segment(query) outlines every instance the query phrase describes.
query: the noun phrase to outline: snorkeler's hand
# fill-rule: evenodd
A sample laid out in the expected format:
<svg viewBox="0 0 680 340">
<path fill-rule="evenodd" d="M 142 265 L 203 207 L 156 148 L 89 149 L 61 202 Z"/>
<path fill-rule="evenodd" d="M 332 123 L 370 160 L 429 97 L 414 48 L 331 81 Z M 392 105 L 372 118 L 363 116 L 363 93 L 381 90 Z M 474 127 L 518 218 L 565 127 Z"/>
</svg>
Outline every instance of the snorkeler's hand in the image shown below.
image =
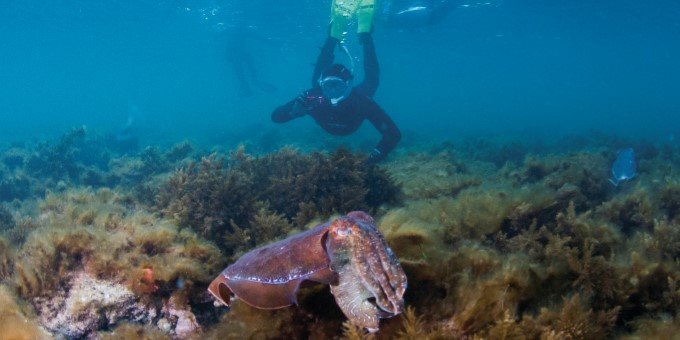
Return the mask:
<svg viewBox="0 0 680 340">
<path fill-rule="evenodd" d="M 323 104 L 324 100 L 323 96 L 313 94 L 308 89 L 298 96 L 295 102 L 294 109 L 296 105 L 300 109 L 304 110 L 305 114 L 322 104 Z"/>
</svg>

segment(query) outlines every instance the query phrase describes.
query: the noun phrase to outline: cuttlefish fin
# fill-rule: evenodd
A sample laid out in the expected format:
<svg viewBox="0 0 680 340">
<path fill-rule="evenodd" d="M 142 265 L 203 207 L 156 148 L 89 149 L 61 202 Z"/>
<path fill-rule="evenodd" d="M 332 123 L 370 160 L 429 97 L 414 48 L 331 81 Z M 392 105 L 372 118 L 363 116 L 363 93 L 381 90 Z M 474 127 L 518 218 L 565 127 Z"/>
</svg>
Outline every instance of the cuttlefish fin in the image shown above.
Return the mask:
<svg viewBox="0 0 680 340">
<path fill-rule="evenodd" d="M 228 307 L 230 303 L 233 293 L 227 285 L 226 279 L 223 275 L 219 275 L 218 277 L 213 280 L 210 284 L 208 288 L 209 293 L 215 297 L 217 301 Z"/>
</svg>

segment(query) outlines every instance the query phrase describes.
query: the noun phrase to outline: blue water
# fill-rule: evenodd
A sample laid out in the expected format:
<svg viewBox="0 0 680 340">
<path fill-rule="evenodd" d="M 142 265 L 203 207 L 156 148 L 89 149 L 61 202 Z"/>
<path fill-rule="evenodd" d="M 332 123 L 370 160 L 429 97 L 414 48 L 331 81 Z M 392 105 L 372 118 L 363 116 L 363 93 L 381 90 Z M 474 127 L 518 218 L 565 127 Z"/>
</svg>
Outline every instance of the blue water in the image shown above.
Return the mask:
<svg viewBox="0 0 680 340">
<path fill-rule="evenodd" d="M 137 112 L 138 131 L 146 143 L 162 143 L 186 139 L 209 143 L 234 135 L 248 135 L 253 126 L 264 129 L 318 129 L 308 120 L 278 126 L 270 122 L 270 111 L 308 87 L 313 62 L 326 33 L 330 0 L 287 1 L 262 0 L 224 1 L 21 0 L 5 2 L 0 10 L 0 143 L 57 137 L 73 126 L 86 125 L 90 130 L 114 133 L 122 127 L 132 111 Z M 374 35 L 382 70 L 381 85 L 375 97 L 405 133 L 405 139 L 415 135 L 443 137 L 482 134 L 532 134 L 550 136 L 598 130 L 613 135 L 662 139 L 680 134 L 680 4 L 676 1 L 563 1 L 546 0 L 508 1 L 459 2 L 443 22 L 419 30 L 399 30 L 377 23 Z M 225 31 L 244 25 L 258 37 L 247 44 L 260 76 L 279 89 L 273 93 L 255 90 L 250 98 L 239 97 L 237 81 L 226 58 L 228 49 Z M 355 41 L 349 48 L 360 56 Z"/>
</svg>

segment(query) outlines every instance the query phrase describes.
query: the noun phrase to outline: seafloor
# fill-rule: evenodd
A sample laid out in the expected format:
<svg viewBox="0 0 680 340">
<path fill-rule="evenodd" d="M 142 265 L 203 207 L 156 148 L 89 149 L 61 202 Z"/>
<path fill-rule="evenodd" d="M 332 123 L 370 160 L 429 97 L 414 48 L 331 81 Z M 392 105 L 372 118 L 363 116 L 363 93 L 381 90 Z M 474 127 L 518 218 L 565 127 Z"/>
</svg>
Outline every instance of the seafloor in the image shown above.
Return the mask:
<svg viewBox="0 0 680 340">
<path fill-rule="evenodd" d="M 518 140 L 467 138 L 455 142 L 405 142 L 389 160 L 378 167 L 363 167 L 364 156 L 341 148 L 324 153 L 289 147 L 256 148 L 260 140 L 243 147 L 204 150 L 184 141 L 168 147 L 143 147 L 138 150 L 122 150 L 108 139 L 77 128 L 54 140 L 3 145 L 0 154 L 0 339 L 85 338 L 119 339 L 156 338 L 265 338 L 541 339 L 677 339 L 680 329 L 680 147 L 671 141 L 655 143 L 590 134 L 542 144 Z M 221 269 L 249 249 L 295 233 L 350 210 L 364 210 L 372 214 L 405 268 L 409 283 L 405 298 L 407 309 L 402 315 L 382 321 L 379 333 L 368 336 L 345 320 L 326 286 L 315 286 L 301 290 L 298 306 L 273 311 L 257 310 L 237 301 L 230 310 L 215 307 L 205 288 Z M 634 147 L 638 162 L 638 176 L 615 187 L 608 180 L 610 166 L 619 148 Z"/>
</svg>

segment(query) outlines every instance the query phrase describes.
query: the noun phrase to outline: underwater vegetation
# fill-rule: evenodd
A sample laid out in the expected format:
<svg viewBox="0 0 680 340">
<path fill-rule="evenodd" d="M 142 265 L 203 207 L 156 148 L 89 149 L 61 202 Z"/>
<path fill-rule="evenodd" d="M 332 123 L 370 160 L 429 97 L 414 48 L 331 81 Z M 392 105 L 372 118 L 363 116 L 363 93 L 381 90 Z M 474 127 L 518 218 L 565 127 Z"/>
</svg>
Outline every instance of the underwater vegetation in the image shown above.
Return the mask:
<svg viewBox="0 0 680 340">
<path fill-rule="evenodd" d="M 448 195 L 441 189 L 435 198 L 424 198 L 416 192 L 402 208 L 390 210 L 380 221 L 381 230 L 402 260 L 409 279 L 406 301 L 420 311 L 426 332 L 435 338 L 446 335 L 461 338 L 604 338 L 637 330 L 638 318 L 646 316 L 658 321 L 677 320 L 680 274 L 678 270 L 678 234 L 680 227 L 672 207 L 676 173 L 664 166 L 649 167 L 650 163 L 664 164 L 662 159 L 647 159 L 648 175 L 617 189 L 606 181 L 612 153 L 604 151 L 585 151 L 561 155 L 529 156 L 519 165 L 506 164 L 488 177 L 481 177 L 476 185 Z M 441 154 L 435 154 L 428 165 L 423 155 L 409 166 L 425 171 L 430 165 L 434 174 L 441 168 Z M 464 172 L 460 170 L 456 174 L 445 177 L 431 186 L 456 186 L 450 179 Z"/>
<path fill-rule="evenodd" d="M 187 229 L 181 230 L 167 220 L 160 219 L 135 207 L 129 207 L 126 198 L 108 189 L 80 189 L 49 194 L 39 202 L 36 225 L 25 238 L 25 243 L 16 245 L 13 269 L 8 268 L 12 275 L 3 280 L 19 296 L 30 303 L 39 315 L 42 325 L 50 331 L 70 337 L 82 337 L 101 327 L 107 327 L 123 320 L 157 324 L 161 318 L 175 319 L 170 328 L 176 335 L 184 317 L 196 322 L 190 303 L 206 300 L 192 296 L 204 294 L 204 287 L 211 279 L 212 274 L 224 264 L 219 249 Z M 7 258 L 7 251 L 2 251 L 3 256 Z"/>
<path fill-rule="evenodd" d="M 34 316 L 27 312 L 28 308 L 21 305 L 6 286 L 0 284 L 0 338 L 5 339 L 28 340 L 39 340 L 52 338 L 49 333 L 36 324 L 32 320 Z"/>
<path fill-rule="evenodd" d="M 672 338 L 680 332 L 680 149 L 675 145 L 639 142 L 598 135 L 572 138 L 570 146 L 475 139 L 457 143 L 411 145 L 378 167 L 362 167 L 363 156 L 343 149 L 327 152 L 282 148 L 254 155 L 239 147 L 229 152 L 207 152 L 185 141 L 173 146 L 151 146 L 123 154 L 89 131 L 76 129 L 53 141 L 13 146 L 0 153 L 0 333 L 23 339 L 60 337 L 73 338 L 224 338 L 533 339 Z M 236 299 L 228 311 L 213 306 L 213 300 L 206 290 L 211 280 L 245 251 L 294 235 L 330 218 L 360 208 L 374 215 L 378 229 L 399 258 L 408 280 L 403 314 L 380 322 L 380 331 L 371 335 L 346 320 L 327 286 L 301 287 L 297 306 L 276 311 L 258 310 Z M 636 177 L 614 186 L 608 180 L 619 149 L 632 145 L 637 161 Z M 7 325 L 26 324 L 18 330 Z"/>
<path fill-rule="evenodd" d="M 189 142 L 180 142 L 162 153 L 158 147 L 149 146 L 133 154 L 120 152 L 105 136 L 90 132 L 83 126 L 71 130 L 55 141 L 43 141 L 36 144 L 11 147 L 0 154 L 0 202 L 26 199 L 44 196 L 47 191 L 61 191 L 76 186 L 90 186 L 95 188 L 108 187 L 135 188 L 140 198 L 153 199 L 142 196 L 149 191 L 147 187 L 154 178 L 182 165 L 194 157 L 200 157 Z"/>
<path fill-rule="evenodd" d="M 260 157 L 247 155 L 243 149 L 238 149 L 226 159 L 211 155 L 174 172 L 161 187 L 156 197 L 155 207 L 165 216 L 174 219 L 179 226 L 190 227 L 200 235 L 217 243 L 226 255 L 230 255 L 284 236 L 294 227 L 301 228 L 314 219 L 322 219 L 334 214 L 360 209 L 375 212 L 382 204 L 398 202 L 399 190 L 385 171 L 377 167 L 366 167 L 362 165 L 363 157 L 342 149 L 327 154 L 318 152 L 304 154 L 294 149 L 286 148 Z"/>
</svg>

